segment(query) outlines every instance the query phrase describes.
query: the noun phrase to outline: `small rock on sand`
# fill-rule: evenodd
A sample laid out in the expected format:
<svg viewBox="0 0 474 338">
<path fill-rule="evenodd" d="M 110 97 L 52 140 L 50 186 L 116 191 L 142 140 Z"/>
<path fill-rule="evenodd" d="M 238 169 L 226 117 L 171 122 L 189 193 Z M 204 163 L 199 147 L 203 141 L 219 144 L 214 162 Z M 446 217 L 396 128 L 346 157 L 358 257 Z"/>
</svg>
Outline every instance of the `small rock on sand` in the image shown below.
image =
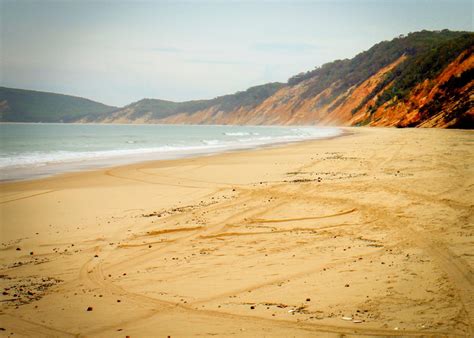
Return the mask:
<svg viewBox="0 0 474 338">
<path fill-rule="evenodd" d="M 341 320 L 352 321 L 352 317 L 348 317 L 346 316 L 341 318 L 343 319 Z"/>
<path fill-rule="evenodd" d="M 87 311 L 92 311 L 93 309 L 93 307 L 89 307 L 88 306 Z"/>
</svg>

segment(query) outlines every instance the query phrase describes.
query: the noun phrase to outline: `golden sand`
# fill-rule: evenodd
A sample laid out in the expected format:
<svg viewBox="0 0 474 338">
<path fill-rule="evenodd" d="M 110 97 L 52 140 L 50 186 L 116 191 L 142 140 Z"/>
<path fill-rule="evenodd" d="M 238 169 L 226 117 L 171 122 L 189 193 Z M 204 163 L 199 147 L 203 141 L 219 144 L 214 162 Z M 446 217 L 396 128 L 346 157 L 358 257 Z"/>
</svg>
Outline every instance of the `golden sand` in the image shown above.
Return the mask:
<svg viewBox="0 0 474 338">
<path fill-rule="evenodd" d="M 150 162 L 89 172 L 66 174 L 46 179 L 1 184 L 0 204 L 1 222 L 0 335 L 29 336 L 80 336 L 119 337 L 247 336 L 288 337 L 356 335 L 416 335 L 445 334 L 474 335 L 474 244 L 473 237 L 474 135 L 472 131 L 350 128 L 345 136 L 278 147 L 181 160 Z"/>
</svg>

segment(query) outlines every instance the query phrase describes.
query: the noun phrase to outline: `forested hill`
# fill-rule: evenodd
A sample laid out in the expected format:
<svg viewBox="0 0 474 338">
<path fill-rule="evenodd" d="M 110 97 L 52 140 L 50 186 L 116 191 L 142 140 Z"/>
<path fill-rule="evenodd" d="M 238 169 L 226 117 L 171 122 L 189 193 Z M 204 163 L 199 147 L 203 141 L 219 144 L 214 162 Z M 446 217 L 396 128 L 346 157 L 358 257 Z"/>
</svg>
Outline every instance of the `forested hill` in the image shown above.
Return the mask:
<svg viewBox="0 0 474 338">
<path fill-rule="evenodd" d="M 145 99 L 116 110 L 94 114 L 86 113 L 76 120 L 86 122 L 228 124 L 258 124 L 361 125 L 411 127 L 439 127 L 474 128 L 474 112 L 473 104 L 474 92 L 474 32 L 438 31 L 421 31 L 381 42 L 351 59 L 337 60 L 292 77 L 285 83 L 272 83 L 250 88 L 245 91 L 208 100 L 191 101 L 179 103 L 153 99 Z M 65 121 L 71 120 L 62 117 L 57 109 L 57 117 Z M 0 95 L 0 113 L 4 101 Z"/>
<path fill-rule="evenodd" d="M 214 111 L 223 114 L 234 112 L 240 109 L 249 110 L 254 109 L 265 100 L 270 97 L 286 85 L 282 83 L 269 83 L 263 85 L 252 87 L 244 91 L 222 96 L 208 100 L 200 100 L 181 102 L 177 102 L 154 99 L 143 99 L 126 106 L 115 112 L 104 117 L 100 122 L 122 122 L 126 123 L 133 122 L 154 122 L 184 113 L 188 115 L 205 111 Z M 204 121 L 197 121 L 193 123 L 203 123 Z M 90 117 L 87 121 L 91 121 Z"/>
<path fill-rule="evenodd" d="M 51 93 L 28 90 L 0 87 L 0 121 L 17 122 L 72 122 L 85 117 L 92 119 L 100 118 L 118 108 L 109 106 L 87 99 L 73 96 Z"/>
</svg>

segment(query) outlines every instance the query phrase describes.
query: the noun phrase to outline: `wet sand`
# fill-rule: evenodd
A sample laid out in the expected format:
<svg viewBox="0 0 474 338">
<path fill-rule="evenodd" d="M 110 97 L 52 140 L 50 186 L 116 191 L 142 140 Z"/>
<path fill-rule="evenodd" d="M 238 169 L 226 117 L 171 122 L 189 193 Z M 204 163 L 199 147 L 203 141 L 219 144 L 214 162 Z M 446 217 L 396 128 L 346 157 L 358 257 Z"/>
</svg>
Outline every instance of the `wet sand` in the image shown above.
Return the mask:
<svg viewBox="0 0 474 338">
<path fill-rule="evenodd" d="M 169 161 L 151 162 L 88 172 L 66 174 L 41 180 L 1 184 L 0 335 L 29 336 L 95 336 L 99 337 L 188 336 L 246 336 L 289 337 L 384 335 L 449 335 L 470 336 L 474 335 L 474 192 L 474 132 L 431 129 L 348 129 L 345 136 L 272 148 Z"/>
</svg>

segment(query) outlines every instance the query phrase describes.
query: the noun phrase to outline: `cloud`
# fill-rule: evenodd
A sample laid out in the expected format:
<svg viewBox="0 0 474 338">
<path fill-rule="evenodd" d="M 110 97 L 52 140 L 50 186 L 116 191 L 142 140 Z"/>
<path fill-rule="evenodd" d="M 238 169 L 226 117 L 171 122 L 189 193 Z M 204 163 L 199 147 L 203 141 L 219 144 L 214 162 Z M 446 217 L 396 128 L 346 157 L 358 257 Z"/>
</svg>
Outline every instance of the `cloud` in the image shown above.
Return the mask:
<svg viewBox="0 0 474 338">
<path fill-rule="evenodd" d="M 203 58 L 203 59 L 196 58 L 192 58 L 190 59 L 184 59 L 183 61 L 187 62 L 185 63 L 203 64 L 224 65 L 245 65 L 254 64 L 253 62 L 241 61 L 225 60 L 211 59 L 207 59 Z"/>
<path fill-rule="evenodd" d="M 169 53 L 181 53 L 185 51 L 183 50 L 178 48 L 172 47 L 153 47 L 155 48 L 150 48 L 149 50 L 154 52 Z"/>
<path fill-rule="evenodd" d="M 277 42 L 275 43 L 259 43 L 252 45 L 251 49 L 256 51 L 263 52 L 280 52 L 295 53 L 315 51 L 318 47 L 316 45 L 305 43 L 283 42 Z"/>
</svg>

